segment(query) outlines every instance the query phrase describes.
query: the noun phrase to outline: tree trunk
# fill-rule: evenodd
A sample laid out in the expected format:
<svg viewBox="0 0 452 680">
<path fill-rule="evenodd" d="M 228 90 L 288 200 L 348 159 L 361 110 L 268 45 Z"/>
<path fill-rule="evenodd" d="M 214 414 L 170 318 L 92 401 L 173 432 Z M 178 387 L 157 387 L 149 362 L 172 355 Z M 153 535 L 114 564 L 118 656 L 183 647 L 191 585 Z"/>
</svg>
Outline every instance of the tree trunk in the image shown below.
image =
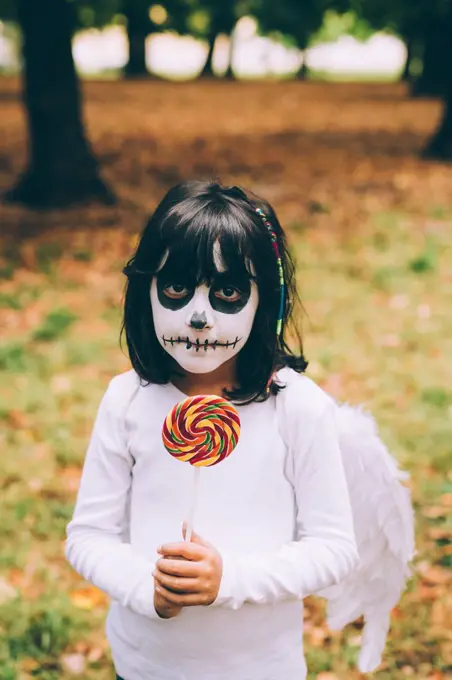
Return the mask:
<svg viewBox="0 0 452 680">
<path fill-rule="evenodd" d="M 406 57 L 404 68 L 400 79 L 404 82 L 411 82 L 411 63 L 413 56 L 414 41 L 412 37 L 408 37 L 405 42 L 407 52 Z"/>
<path fill-rule="evenodd" d="M 213 70 L 213 59 L 214 49 L 218 35 L 216 32 L 209 35 L 209 47 L 208 52 L 205 63 L 199 75 L 202 78 L 206 78 L 215 77 L 215 74 Z"/>
<path fill-rule="evenodd" d="M 436 131 L 422 153 L 423 158 L 452 161 L 452 78 L 450 75 L 445 81 L 446 85 L 444 95 L 444 109 L 442 118 Z M 450 73 L 452 68 L 452 41 L 448 41 L 443 68 Z M 452 6 L 449 6 L 448 16 L 444 22 L 446 35 L 452 35 Z"/>
<path fill-rule="evenodd" d="M 114 202 L 114 196 L 98 175 L 98 166 L 84 133 L 81 110 L 81 97 L 73 60 L 71 43 L 73 26 L 72 6 L 65 0 L 18 0 L 18 15 L 23 35 L 23 58 L 24 62 L 23 97 L 27 116 L 29 156 L 28 166 L 14 187 L 7 192 L 5 199 L 10 202 L 17 202 L 36 207 L 62 207 L 95 199 L 110 203 Z"/>
<path fill-rule="evenodd" d="M 305 56 L 303 53 L 302 62 L 296 76 L 298 80 L 302 80 L 303 81 L 308 79 L 309 71 L 306 60 Z"/>
<path fill-rule="evenodd" d="M 426 22 L 424 36 L 423 68 L 422 73 L 418 79 L 416 79 L 413 85 L 413 96 L 440 96 L 444 95 L 448 80 L 448 50 L 449 36 L 446 23 L 442 17 L 436 17 L 436 18 Z"/>
<path fill-rule="evenodd" d="M 133 0 L 126 0 L 123 4 L 123 11 L 127 21 L 127 33 L 129 49 L 129 60 L 124 69 L 124 73 L 127 78 L 140 78 L 150 76 L 146 63 L 146 40 L 150 30 L 150 22 L 147 4 Z"/>
<path fill-rule="evenodd" d="M 443 160 L 452 161 L 452 85 L 449 85 L 447 95 L 445 98 L 445 103 L 443 115 L 440 123 L 436 131 L 422 153 L 422 157 L 429 159 Z"/>
<path fill-rule="evenodd" d="M 209 31 L 209 48 L 207 57 L 203 68 L 200 73 L 200 77 L 216 77 L 213 68 L 213 56 L 216 40 L 221 33 L 229 36 L 230 41 L 228 63 L 226 71 L 223 77 L 233 79 L 234 75 L 232 69 L 232 53 L 234 45 L 233 35 L 233 31 L 236 21 L 234 7 L 234 3 L 229 0 L 217 0 L 216 2 L 212 2 L 210 7 L 211 11 Z"/>
<path fill-rule="evenodd" d="M 234 53 L 235 43 L 234 33 L 232 32 L 229 36 L 228 57 L 228 61 L 227 68 L 225 72 L 223 78 L 230 80 L 236 80 L 235 75 L 232 66 L 233 57 Z"/>
</svg>

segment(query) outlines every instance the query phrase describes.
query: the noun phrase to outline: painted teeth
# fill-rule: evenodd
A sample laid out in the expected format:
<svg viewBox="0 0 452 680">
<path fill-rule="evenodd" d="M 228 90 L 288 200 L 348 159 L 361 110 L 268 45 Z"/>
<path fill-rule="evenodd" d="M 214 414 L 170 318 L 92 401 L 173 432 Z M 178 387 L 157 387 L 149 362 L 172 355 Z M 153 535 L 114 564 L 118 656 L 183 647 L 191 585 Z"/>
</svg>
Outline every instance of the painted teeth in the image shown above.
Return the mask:
<svg viewBox="0 0 452 680">
<path fill-rule="evenodd" d="M 223 347 L 227 349 L 230 347 L 236 348 L 237 345 L 241 338 L 237 336 L 235 340 L 231 342 L 227 341 L 224 343 L 219 343 L 216 339 L 212 344 L 206 339 L 202 343 L 198 337 L 194 343 L 187 337 L 183 338 L 179 335 L 177 339 L 172 337 L 168 338 L 162 337 L 164 345 L 170 343 L 172 347 L 175 344 L 185 344 L 187 351 L 195 347 L 197 353 L 202 347 L 206 353 L 209 348 L 211 348 L 215 351 L 217 347 Z"/>
</svg>

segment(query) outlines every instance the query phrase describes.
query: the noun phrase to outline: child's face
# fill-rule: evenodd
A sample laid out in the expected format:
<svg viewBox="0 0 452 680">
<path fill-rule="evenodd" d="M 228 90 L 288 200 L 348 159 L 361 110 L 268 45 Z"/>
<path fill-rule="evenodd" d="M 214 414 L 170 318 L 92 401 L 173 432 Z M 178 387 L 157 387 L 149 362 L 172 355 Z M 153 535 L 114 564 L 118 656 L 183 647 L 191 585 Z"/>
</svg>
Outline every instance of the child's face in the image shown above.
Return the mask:
<svg viewBox="0 0 452 680">
<path fill-rule="evenodd" d="M 198 285 L 187 280 L 182 271 L 177 274 L 166 272 L 163 265 L 159 272 L 152 278 L 150 295 L 155 332 L 160 343 L 167 353 L 185 370 L 191 373 L 210 373 L 237 354 L 244 346 L 250 334 L 258 305 L 258 286 L 248 277 L 235 280 L 225 271 L 219 271 L 209 285 L 203 283 Z"/>
</svg>

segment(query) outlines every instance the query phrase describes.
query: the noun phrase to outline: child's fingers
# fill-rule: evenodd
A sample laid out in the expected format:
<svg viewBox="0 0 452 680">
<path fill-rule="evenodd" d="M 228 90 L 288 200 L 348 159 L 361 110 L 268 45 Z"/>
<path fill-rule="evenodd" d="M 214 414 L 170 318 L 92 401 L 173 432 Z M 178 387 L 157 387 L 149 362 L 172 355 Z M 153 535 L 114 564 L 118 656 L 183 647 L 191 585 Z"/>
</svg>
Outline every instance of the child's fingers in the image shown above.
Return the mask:
<svg viewBox="0 0 452 680">
<path fill-rule="evenodd" d="M 156 566 L 159 571 L 172 576 L 183 577 L 196 577 L 200 575 L 199 562 L 185 561 L 164 558 L 157 561 Z"/>
<path fill-rule="evenodd" d="M 159 547 L 157 552 L 163 556 L 177 556 L 184 557 L 185 559 L 194 561 L 203 559 L 209 550 L 206 547 L 198 544 L 186 542 L 181 542 L 177 543 L 167 544 Z"/>
<path fill-rule="evenodd" d="M 170 607 L 172 608 L 177 606 L 169 599 L 170 594 L 171 596 L 171 591 L 170 591 L 166 589 L 162 586 L 156 584 L 155 587 L 156 594 L 158 598 L 158 600 L 162 601 L 163 600 L 165 604 L 166 607 Z"/>
<path fill-rule="evenodd" d="M 182 592 L 191 593 L 198 592 L 199 588 L 199 583 L 197 579 L 191 578 L 184 578 L 168 575 L 156 570 L 153 575 L 156 581 L 170 591 L 178 593 L 184 593 Z"/>
<path fill-rule="evenodd" d="M 207 594 L 191 593 L 187 594 L 183 593 L 175 593 L 160 585 L 156 585 L 156 589 L 159 595 L 171 604 L 179 607 L 207 605 L 212 601 Z"/>
</svg>

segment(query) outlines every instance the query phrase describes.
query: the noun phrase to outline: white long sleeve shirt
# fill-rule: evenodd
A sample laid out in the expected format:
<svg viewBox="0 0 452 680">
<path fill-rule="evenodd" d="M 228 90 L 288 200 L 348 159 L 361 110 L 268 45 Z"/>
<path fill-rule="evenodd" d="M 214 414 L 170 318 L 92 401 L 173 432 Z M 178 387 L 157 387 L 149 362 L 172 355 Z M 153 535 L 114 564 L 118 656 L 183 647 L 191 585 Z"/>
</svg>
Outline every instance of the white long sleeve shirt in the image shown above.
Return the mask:
<svg viewBox="0 0 452 680">
<path fill-rule="evenodd" d="M 334 402 L 310 379 L 285 368 L 277 376 L 288 387 L 265 402 L 237 407 L 241 418 L 241 437 L 235 451 L 219 465 L 202 469 L 194 530 L 218 549 L 223 559 L 223 575 L 217 600 L 208 607 L 185 607 L 177 617 L 165 621 L 156 614 L 153 603 L 154 584 L 152 575 L 160 544 L 181 540 L 181 526 L 191 503 L 194 468 L 171 457 L 162 445 L 161 428 L 168 411 L 186 396 L 171 384 L 141 386 L 133 369 L 112 379 L 100 405 L 85 460 L 74 516 L 67 528 L 66 556 L 72 565 L 82 576 L 110 595 L 112 602 L 105 627 L 117 673 L 126 680 L 302 680 L 307 677 L 302 645 L 302 598 L 345 578 L 358 563 L 350 505 L 334 423 Z"/>
</svg>

